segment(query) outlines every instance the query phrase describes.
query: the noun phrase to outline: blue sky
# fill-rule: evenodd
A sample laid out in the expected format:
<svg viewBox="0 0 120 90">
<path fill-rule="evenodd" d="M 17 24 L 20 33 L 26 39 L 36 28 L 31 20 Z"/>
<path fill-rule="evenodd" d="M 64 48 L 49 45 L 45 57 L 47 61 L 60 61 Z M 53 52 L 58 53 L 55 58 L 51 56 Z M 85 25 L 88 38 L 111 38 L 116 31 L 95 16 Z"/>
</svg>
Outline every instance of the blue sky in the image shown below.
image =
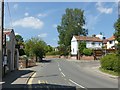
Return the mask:
<svg viewBox="0 0 120 90">
<path fill-rule="evenodd" d="M 89 32 L 88 31 L 89 35 L 95 34 L 99 34 L 101 31 L 107 38 L 111 37 L 114 32 L 114 28 L 113 26 L 115 22 L 118 17 L 117 7 L 117 3 L 113 2 L 72 2 L 50 2 L 28 2 L 9 2 L 7 3 L 9 4 L 5 3 L 5 27 L 8 28 L 12 28 L 14 29 L 16 34 L 20 34 L 24 39 L 25 40 L 29 39 L 32 37 L 39 37 L 43 39 L 46 43 L 52 46 L 57 46 L 58 38 L 58 33 L 56 27 L 58 25 L 61 23 L 61 19 L 63 14 L 65 13 L 65 9 L 68 8 L 78 8 L 84 10 L 85 20 L 86 18 L 86 23 L 85 28 L 87 28 Z M 8 11 L 8 7 L 9 5 L 9 9 Z M 10 13 L 9 15 L 9 11 L 10 9 Z"/>
</svg>

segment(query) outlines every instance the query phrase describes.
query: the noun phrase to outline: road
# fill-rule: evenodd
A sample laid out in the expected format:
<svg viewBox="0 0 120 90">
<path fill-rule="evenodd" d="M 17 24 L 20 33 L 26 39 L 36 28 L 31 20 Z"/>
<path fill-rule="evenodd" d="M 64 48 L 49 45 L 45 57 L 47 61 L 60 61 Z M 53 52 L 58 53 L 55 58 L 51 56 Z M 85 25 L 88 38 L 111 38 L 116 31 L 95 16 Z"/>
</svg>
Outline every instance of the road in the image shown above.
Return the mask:
<svg viewBox="0 0 120 90">
<path fill-rule="evenodd" d="M 52 60 L 47 60 L 42 63 L 39 65 L 33 68 L 34 70 L 35 71 L 36 71 L 30 79 L 28 83 L 29 85 L 30 83 L 31 87 L 35 87 L 34 85 L 52 85 L 60 87 L 66 87 L 64 86 L 79 88 L 85 90 L 89 89 L 87 88 L 118 88 L 118 80 L 115 78 L 111 78 L 105 75 L 103 75 L 94 71 L 93 70 L 91 66 L 95 66 L 98 65 L 93 62 L 91 63 L 86 62 L 86 65 L 85 62 L 76 62 L 60 59 L 50 59 Z M 36 86 L 37 89 L 38 86 Z"/>
</svg>

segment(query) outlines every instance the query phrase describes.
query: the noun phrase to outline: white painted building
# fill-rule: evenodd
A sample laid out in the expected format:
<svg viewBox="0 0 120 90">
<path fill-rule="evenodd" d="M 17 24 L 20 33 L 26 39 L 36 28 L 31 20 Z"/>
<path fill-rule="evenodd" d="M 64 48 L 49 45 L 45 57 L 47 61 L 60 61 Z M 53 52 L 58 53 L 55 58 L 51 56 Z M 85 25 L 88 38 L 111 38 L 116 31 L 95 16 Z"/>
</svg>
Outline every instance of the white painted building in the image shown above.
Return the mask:
<svg viewBox="0 0 120 90">
<path fill-rule="evenodd" d="M 115 36 L 113 36 L 107 39 L 107 49 L 115 49 L 115 45 L 118 44 L 118 41 L 115 40 Z"/>
<path fill-rule="evenodd" d="M 7 63 L 8 72 L 11 71 L 18 69 L 18 65 L 19 55 L 18 49 L 15 47 L 16 43 L 15 34 L 13 29 L 5 29 L 4 32 L 4 39 L 3 44 L 5 44 L 5 39 L 6 41 L 6 45 L 3 46 L 7 47 L 3 49 L 6 50 L 4 51 L 2 52 L 5 53 L 5 52 L 6 51 L 6 54 L 4 55 L 7 55 L 7 59 L 6 63 Z"/>
<path fill-rule="evenodd" d="M 101 49 L 102 47 L 102 40 L 101 39 L 97 37 L 93 37 L 81 36 L 73 36 L 73 37 L 71 41 L 71 55 L 76 56 L 78 51 L 78 42 L 81 41 L 85 41 L 86 43 L 86 48 L 95 49 Z"/>
</svg>

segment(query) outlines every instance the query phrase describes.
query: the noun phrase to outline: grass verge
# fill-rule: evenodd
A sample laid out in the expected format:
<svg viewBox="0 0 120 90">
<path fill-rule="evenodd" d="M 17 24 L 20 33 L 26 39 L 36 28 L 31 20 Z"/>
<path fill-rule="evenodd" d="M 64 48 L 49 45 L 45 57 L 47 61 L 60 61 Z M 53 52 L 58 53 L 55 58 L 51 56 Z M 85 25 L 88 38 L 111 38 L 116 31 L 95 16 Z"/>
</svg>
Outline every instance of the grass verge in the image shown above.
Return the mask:
<svg viewBox="0 0 120 90">
<path fill-rule="evenodd" d="M 110 74 L 115 76 L 119 76 L 118 72 L 115 72 L 110 70 L 106 70 L 100 67 L 99 70 L 105 73 Z"/>
</svg>

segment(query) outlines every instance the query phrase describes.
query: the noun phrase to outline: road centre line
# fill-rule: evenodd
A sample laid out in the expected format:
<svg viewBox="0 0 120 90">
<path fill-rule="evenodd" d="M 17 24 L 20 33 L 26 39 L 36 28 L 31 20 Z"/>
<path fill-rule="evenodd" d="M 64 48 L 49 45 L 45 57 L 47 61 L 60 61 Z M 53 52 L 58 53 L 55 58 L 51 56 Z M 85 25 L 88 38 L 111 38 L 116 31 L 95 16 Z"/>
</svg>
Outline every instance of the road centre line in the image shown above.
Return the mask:
<svg viewBox="0 0 120 90">
<path fill-rule="evenodd" d="M 58 69 L 61 71 L 61 68 Z"/>
<path fill-rule="evenodd" d="M 33 78 L 35 77 L 36 73 L 34 73 L 31 77 L 29 81 L 28 80 L 28 84 L 32 84 Z"/>
<path fill-rule="evenodd" d="M 82 88 L 86 88 L 85 87 L 77 83 L 70 79 L 69 80 L 69 81 Z"/>
<path fill-rule="evenodd" d="M 62 71 L 61 73 L 65 78 L 65 75 Z"/>
<path fill-rule="evenodd" d="M 57 61 L 58 66 L 59 68 L 59 63 Z"/>
</svg>

